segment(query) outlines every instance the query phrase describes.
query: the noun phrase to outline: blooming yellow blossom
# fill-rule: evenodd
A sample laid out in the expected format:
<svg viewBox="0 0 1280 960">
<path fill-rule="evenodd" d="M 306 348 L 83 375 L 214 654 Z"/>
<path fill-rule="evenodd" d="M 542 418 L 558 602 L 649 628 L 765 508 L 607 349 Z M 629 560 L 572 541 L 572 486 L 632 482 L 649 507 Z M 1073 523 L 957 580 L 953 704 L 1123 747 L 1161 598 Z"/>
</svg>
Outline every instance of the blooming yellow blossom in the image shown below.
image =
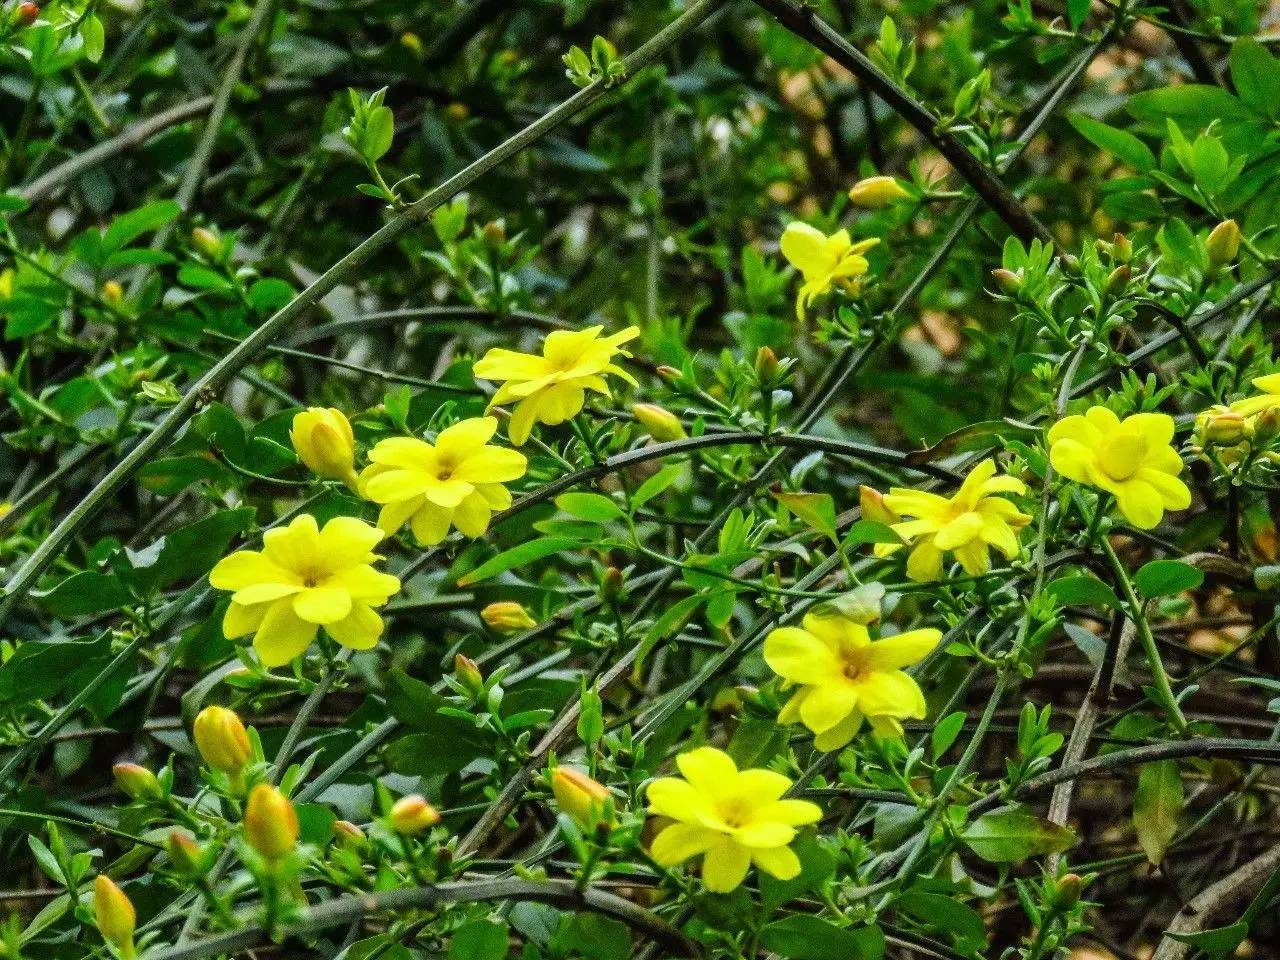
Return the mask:
<svg viewBox="0 0 1280 960">
<path fill-rule="evenodd" d="M 495 417 L 466 419 L 441 431 L 434 445 L 413 437 L 395 437 L 382 440 L 368 453 L 372 463 L 360 475 L 360 489 L 363 496 L 382 505 L 377 526 L 390 536 L 408 522 L 419 544 L 430 546 L 443 540 L 452 524 L 468 537 L 479 537 L 486 532 L 493 511 L 509 508 L 513 497 L 502 484 L 525 475 L 528 460 L 516 450 L 487 445 L 499 426 Z"/>
<path fill-rule="evenodd" d="M 1134 414 L 1121 421 L 1110 409 L 1094 405 L 1083 415 L 1068 416 L 1054 424 L 1049 431 L 1050 459 L 1054 469 L 1068 479 L 1087 484 L 1113 494 L 1122 515 L 1138 529 L 1151 529 L 1158 525 L 1165 510 L 1182 510 L 1191 505 L 1190 491 L 1178 477 L 1185 464 L 1171 444 L 1175 424 L 1169 415 L 1151 413 Z"/>
<path fill-rule="evenodd" d="M 355 490 L 356 474 L 354 469 L 355 447 L 354 435 L 347 417 L 338 409 L 313 407 L 296 414 L 292 421 L 290 435 L 293 446 L 302 462 L 317 476 L 340 480 Z"/>
<path fill-rule="evenodd" d="M 998 493 L 1024 494 L 1026 486 L 1014 476 L 997 475 L 994 460 L 986 459 L 973 468 L 956 494 L 949 498 L 927 492 L 894 487 L 883 499 L 884 508 L 898 515 L 915 518 L 893 523 L 890 528 L 912 546 L 907 563 L 907 576 L 918 582 L 936 580 L 941 576 L 944 554 L 950 550 L 967 574 L 978 576 L 990 569 L 989 547 L 995 547 L 1010 561 L 1021 553 L 1018 531 L 1032 519 Z M 883 557 L 900 547 L 893 544 L 879 544 L 875 552 Z"/>
<path fill-rule="evenodd" d="M 546 336 L 541 356 L 494 347 L 473 366 L 477 378 L 503 383 L 490 401 L 489 408 L 515 402 L 508 435 L 514 445 L 524 445 L 535 422 L 551 426 L 557 425 L 581 412 L 587 390 L 611 397 L 605 374 L 616 374 L 635 386 L 635 379 L 613 362 L 614 355 L 630 356 L 620 345 L 640 335 L 639 327 L 632 326 L 610 336 L 600 337 L 604 326 L 596 325 L 580 331 L 555 331 Z"/>
<path fill-rule="evenodd" d="M 650 851 L 656 863 L 671 867 L 695 856 L 703 855 L 702 878 L 710 892 L 730 892 L 741 884 L 751 864 L 782 880 L 794 878 L 801 871 L 798 857 L 789 847 L 796 834 L 796 827 L 819 821 L 823 813 L 816 804 L 796 799 L 782 799 L 793 783 L 783 775 L 763 769 L 738 770 L 733 760 L 721 750 L 705 746 L 679 755 L 675 761 L 684 778 L 670 777 L 654 780 L 647 789 L 649 813 L 676 821 L 657 834 Z"/>
<path fill-rule="evenodd" d="M 1229 406 L 1231 410 L 1244 416 L 1250 416 L 1258 413 L 1265 409 L 1280 408 L 1280 373 L 1274 373 L 1251 379 L 1252 385 L 1263 393 L 1236 401 Z"/>
<path fill-rule="evenodd" d="M 841 229 L 828 236 L 813 226 L 797 221 L 787 226 L 780 240 L 781 251 L 789 263 L 801 272 L 804 282 L 800 289 L 796 304 L 797 317 L 803 321 L 808 302 L 836 286 L 856 293 L 859 278 L 867 273 L 870 264 L 862 254 L 880 242 L 876 237 L 853 243 L 847 230 Z"/>
<path fill-rule="evenodd" d="M 210 573 L 210 583 L 217 589 L 235 591 L 223 622 L 224 635 L 230 640 L 254 633 L 253 645 L 267 667 L 284 665 L 307 650 L 321 626 L 339 644 L 359 651 L 374 647 L 383 630 L 383 621 L 373 608 L 384 605 L 401 587 L 398 578 L 374 569 L 372 564 L 380 558 L 371 550 L 385 537 L 382 531 L 352 517 L 334 517 L 320 529 L 311 514 L 297 516 L 288 526 L 266 531 L 263 551 L 240 551 L 221 560 Z"/>
<path fill-rule="evenodd" d="M 785 681 L 785 685 L 799 687 L 779 713 L 779 723 L 801 722 L 815 734 L 815 747 L 825 751 L 840 749 L 856 735 L 866 718 L 874 731 L 882 735 L 902 736 L 901 720 L 925 718 L 925 700 L 916 682 L 902 668 L 917 662 L 935 648 L 942 637 L 940 631 L 929 628 L 910 631 L 873 642 L 865 625 L 835 613 L 813 612 L 804 617 L 803 626 L 774 629 L 764 641 L 764 661 Z"/>
</svg>

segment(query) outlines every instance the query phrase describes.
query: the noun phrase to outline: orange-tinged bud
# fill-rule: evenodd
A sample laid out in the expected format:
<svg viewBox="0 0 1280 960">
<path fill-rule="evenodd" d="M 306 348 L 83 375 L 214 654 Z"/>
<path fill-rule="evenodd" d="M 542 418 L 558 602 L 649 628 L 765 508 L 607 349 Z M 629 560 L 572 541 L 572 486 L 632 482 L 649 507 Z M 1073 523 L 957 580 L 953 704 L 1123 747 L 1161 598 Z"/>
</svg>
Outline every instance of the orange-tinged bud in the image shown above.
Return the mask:
<svg viewBox="0 0 1280 960">
<path fill-rule="evenodd" d="M 157 800 L 163 796 L 163 790 L 154 773 L 146 768 L 134 763 L 119 763 L 113 766 L 114 778 L 121 791 L 134 800 Z"/>
<path fill-rule="evenodd" d="M 871 487 L 863 485 L 859 487 L 859 495 L 862 518 L 886 525 L 890 525 L 899 522 L 901 518 L 885 504 L 883 494 Z"/>
<path fill-rule="evenodd" d="M 1105 283 L 1106 292 L 1113 295 L 1121 293 L 1127 288 L 1132 276 L 1132 269 L 1126 264 L 1121 264 L 1110 273 Z"/>
<path fill-rule="evenodd" d="M 998 287 L 1005 293 L 1012 295 L 1017 293 L 1022 288 L 1022 278 L 1016 273 L 1003 267 L 992 270 L 991 274 Z"/>
<path fill-rule="evenodd" d="M 191 237 L 192 246 L 203 255 L 212 260 L 218 259 L 223 252 L 223 240 L 213 231 L 204 227 L 197 227 L 192 230 Z"/>
<path fill-rule="evenodd" d="M 1241 231 L 1235 220 L 1229 219 L 1221 222 L 1210 232 L 1205 244 L 1205 250 L 1212 268 L 1219 269 L 1231 263 L 1236 259 L 1242 239 Z"/>
<path fill-rule="evenodd" d="M 299 413 L 293 419 L 290 435 L 293 446 L 302 462 L 317 476 L 343 481 L 352 490 L 357 490 L 357 477 L 354 469 L 355 451 L 354 435 L 349 421 L 341 411 L 333 408 L 319 408 L 313 407 Z"/>
<path fill-rule="evenodd" d="M 655 441 L 668 442 L 684 438 L 686 433 L 678 417 L 658 404 L 640 403 L 632 406 L 632 412 L 638 421 Z"/>
<path fill-rule="evenodd" d="M 537 624 L 522 605 L 514 601 L 497 601 L 488 605 L 481 610 L 481 619 L 493 630 L 504 633 L 517 632 L 534 628 Z"/>
<path fill-rule="evenodd" d="M 1059 911 L 1068 911 L 1074 908 L 1079 902 L 1083 889 L 1083 880 L 1079 875 L 1072 873 L 1067 873 L 1056 881 L 1052 899 L 1052 906 Z"/>
<path fill-rule="evenodd" d="M 345 820 L 336 820 L 333 826 L 335 841 L 342 847 L 358 847 L 363 845 L 367 839 L 365 833 L 355 824 Z"/>
<path fill-rule="evenodd" d="M 447 119 L 455 123 L 461 123 L 467 120 L 470 116 L 470 110 L 467 105 L 459 102 L 450 102 L 444 109 L 444 114 Z"/>
<path fill-rule="evenodd" d="M 607 602 L 615 601 L 620 597 L 624 588 L 625 579 L 621 570 L 613 566 L 606 568 L 601 578 L 600 593 L 601 597 Z"/>
<path fill-rule="evenodd" d="M 179 830 L 173 830 L 166 839 L 165 848 L 171 864 L 176 872 L 186 877 L 197 877 L 205 872 L 204 852 L 198 843 L 189 835 Z"/>
<path fill-rule="evenodd" d="M 778 375 L 780 366 L 776 353 L 769 346 L 763 346 L 758 349 L 754 364 L 754 368 L 761 383 L 766 385 L 772 383 Z"/>
<path fill-rule="evenodd" d="M 655 371 L 659 377 L 668 382 L 674 382 L 680 380 L 682 375 L 680 370 L 672 366 L 663 364 L 657 367 Z"/>
<path fill-rule="evenodd" d="M 899 200 L 907 198 L 911 195 L 893 176 L 873 176 L 859 181 L 849 190 L 848 197 L 855 205 L 868 209 L 877 209 L 885 207 Z"/>
<path fill-rule="evenodd" d="M 1253 435 L 1260 443 L 1267 443 L 1280 435 L 1280 409 L 1273 407 L 1268 407 L 1257 413 L 1252 420 Z"/>
<path fill-rule="evenodd" d="M 491 249 L 495 250 L 499 248 L 506 242 L 507 236 L 504 223 L 500 220 L 494 220 L 486 223 L 482 230 L 482 237 L 485 244 Z"/>
<path fill-rule="evenodd" d="M 19 4 L 16 11 L 16 22 L 19 27 L 27 27 L 34 23 L 38 18 L 40 13 L 40 9 L 37 3 L 28 1 Z"/>
<path fill-rule="evenodd" d="M 254 787 L 250 794 L 243 820 L 244 835 L 249 845 L 268 861 L 277 861 L 294 850 L 299 836 L 299 822 L 292 804 L 279 789 L 272 785 L 263 783 Z"/>
<path fill-rule="evenodd" d="M 95 879 L 94 885 L 93 906 L 95 922 L 105 941 L 114 947 L 124 960 L 130 960 L 135 954 L 133 939 L 136 921 L 136 912 L 128 896 L 106 874 L 99 874 Z"/>
<path fill-rule="evenodd" d="M 238 715 L 232 710 L 218 706 L 209 706 L 200 712 L 193 723 L 193 737 L 200 754 L 208 766 L 232 776 L 239 774 L 252 758 L 252 747 L 246 730 Z"/>
<path fill-rule="evenodd" d="M 1129 262 L 1133 255 L 1133 247 L 1132 243 L 1125 234 L 1119 233 L 1115 233 L 1112 244 L 1112 251 L 1113 255 L 1118 262 L 1125 263 Z"/>
<path fill-rule="evenodd" d="M 584 830 L 593 830 L 601 822 L 612 823 L 612 798 L 607 788 L 586 774 L 570 767 L 557 766 L 551 774 L 552 791 L 559 808 Z"/>
<path fill-rule="evenodd" d="M 484 687 L 484 677 L 475 661 L 461 654 L 456 654 L 455 659 L 455 674 L 459 682 L 470 692 L 474 695 L 480 694 Z"/>
<path fill-rule="evenodd" d="M 413 794 L 402 797 L 393 805 L 389 817 L 390 824 L 395 831 L 403 835 L 410 836 L 420 834 L 440 822 L 440 814 L 420 795 Z"/>
</svg>

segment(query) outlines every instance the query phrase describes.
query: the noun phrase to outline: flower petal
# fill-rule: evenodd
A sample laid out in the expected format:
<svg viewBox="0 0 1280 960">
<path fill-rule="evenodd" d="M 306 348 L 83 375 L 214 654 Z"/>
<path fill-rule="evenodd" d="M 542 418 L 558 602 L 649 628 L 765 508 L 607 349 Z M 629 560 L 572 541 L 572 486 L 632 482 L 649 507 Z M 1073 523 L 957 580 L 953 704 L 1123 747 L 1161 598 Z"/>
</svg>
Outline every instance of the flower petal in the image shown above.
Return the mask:
<svg viewBox="0 0 1280 960">
<path fill-rule="evenodd" d="M 1170 510 L 1185 510 L 1191 505 L 1191 493 L 1186 484 L 1178 478 L 1161 471 L 1148 468 L 1138 470 L 1136 477 L 1153 487 L 1161 498 L 1164 508 Z"/>
<path fill-rule="evenodd" d="M 305 621 L 297 616 L 290 601 L 286 599 L 271 604 L 254 638 L 253 645 L 264 665 L 269 668 L 285 665 L 306 651 L 314 640 L 318 629 L 317 625 Z"/>
<path fill-rule="evenodd" d="M 649 851 L 654 860 L 661 865 L 667 867 L 674 866 L 692 857 L 704 853 L 719 840 L 720 836 L 717 832 L 698 825 L 686 823 L 676 823 L 668 826 L 655 837 Z"/>
<path fill-rule="evenodd" d="M 702 747 L 679 754 L 676 759 L 677 766 L 684 777 L 696 791 L 718 796 L 736 781 L 738 774 L 736 765 L 726 752 L 711 747 Z"/>
<path fill-rule="evenodd" d="M 1050 461 L 1055 471 L 1070 480 L 1085 483 L 1090 482 L 1090 468 L 1094 461 L 1094 454 L 1091 449 L 1075 439 L 1069 437 L 1054 441 L 1050 449 Z"/>
<path fill-rule="evenodd" d="M 1155 528 L 1159 524 L 1163 514 L 1164 506 L 1162 497 L 1152 485 L 1144 480 L 1135 477 L 1117 485 L 1115 492 L 1118 508 L 1127 521 L 1139 529 L 1147 530 Z"/>
<path fill-rule="evenodd" d="M 792 880 L 801 873 L 801 863 L 795 852 L 787 846 L 768 849 L 752 849 L 751 854 L 752 862 L 762 871 L 780 880 Z"/>
<path fill-rule="evenodd" d="M 901 670 L 878 670 L 858 680 L 859 709 L 867 716 L 886 715 L 900 717 L 924 718 L 926 709 L 923 695 L 914 679 Z"/>
<path fill-rule="evenodd" d="M 770 669 L 785 679 L 798 683 L 815 684 L 822 683 L 841 673 L 841 667 L 831 647 L 807 630 L 793 627 L 784 627 L 772 631 L 765 639 L 763 656 Z"/>
<path fill-rule="evenodd" d="M 918 662 L 935 649 L 942 637 L 941 631 L 931 628 L 924 628 L 906 632 L 879 640 L 871 644 L 866 653 L 866 665 L 874 670 L 900 669 Z"/>
<path fill-rule="evenodd" d="M 858 688 L 852 683 L 842 680 L 815 687 L 801 706 L 801 716 L 805 726 L 815 733 L 821 733 L 833 727 L 846 717 L 859 703 Z"/>
<path fill-rule="evenodd" d="M 231 554 L 218 562 L 209 575 L 210 583 L 214 588 L 224 590 L 237 590 L 250 586 L 263 583 L 298 583 L 297 575 L 283 568 L 258 551 L 240 551 Z"/>
<path fill-rule="evenodd" d="M 722 837 L 708 849 L 703 859 L 702 876 L 703 881 L 708 890 L 715 893 L 727 893 L 737 888 L 745 878 L 751 861 L 749 850 L 727 837 Z"/>
<path fill-rule="evenodd" d="M 384 622 L 381 616 L 368 605 L 363 603 L 354 603 L 349 614 L 344 619 L 326 624 L 324 629 L 336 642 L 345 647 L 356 650 L 371 650 L 377 643 L 384 629 Z"/>
<path fill-rule="evenodd" d="M 756 816 L 792 826 L 801 826 L 817 822 L 822 819 L 823 811 L 818 805 L 809 801 L 794 799 L 779 799 L 759 810 Z"/>
<path fill-rule="evenodd" d="M 324 586 L 305 589 L 293 597 L 293 608 L 298 617 L 310 623 L 324 625 L 343 619 L 350 613 L 352 606 L 351 595 L 346 590 L 333 586 Z"/>
</svg>

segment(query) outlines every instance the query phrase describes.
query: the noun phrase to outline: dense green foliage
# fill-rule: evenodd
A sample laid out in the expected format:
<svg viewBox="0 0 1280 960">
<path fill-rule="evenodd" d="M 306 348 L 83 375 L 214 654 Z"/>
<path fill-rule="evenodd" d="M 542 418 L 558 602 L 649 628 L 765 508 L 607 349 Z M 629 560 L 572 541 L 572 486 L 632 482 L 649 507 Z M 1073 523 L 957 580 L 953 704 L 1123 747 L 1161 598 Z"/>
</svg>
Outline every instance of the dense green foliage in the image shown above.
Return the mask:
<svg viewBox="0 0 1280 960">
<path fill-rule="evenodd" d="M 0 462 L 6 501 L 0 520 L 0 958 L 284 956 L 548 960 L 998 958 L 1276 955 L 1280 888 L 1280 612 L 1280 369 L 1272 355 L 1280 261 L 1280 40 L 1263 5 L 1196 0 L 856 4 L 841 0 L 397 0 L 163 4 L 154 0 L 4 1 L 0 8 Z"/>
</svg>

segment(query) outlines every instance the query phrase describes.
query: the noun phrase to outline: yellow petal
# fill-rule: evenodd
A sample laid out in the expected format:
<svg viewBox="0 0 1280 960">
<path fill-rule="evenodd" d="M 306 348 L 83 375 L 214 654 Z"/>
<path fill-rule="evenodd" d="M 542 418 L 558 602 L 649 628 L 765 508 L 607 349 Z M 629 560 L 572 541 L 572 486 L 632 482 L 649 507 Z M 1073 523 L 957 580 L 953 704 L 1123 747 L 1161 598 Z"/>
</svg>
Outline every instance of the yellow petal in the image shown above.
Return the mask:
<svg viewBox="0 0 1280 960">
<path fill-rule="evenodd" d="M 808 280 L 811 275 L 827 273 L 831 265 L 826 253 L 826 237 L 822 232 L 808 224 L 796 221 L 786 227 L 780 239 L 780 248 L 783 255 L 791 265 L 797 268 Z"/>
<path fill-rule="evenodd" d="M 1094 461 L 1094 452 L 1076 439 L 1064 438 L 1053 442 L 1050 451 L 1050 461 L 1055 471 L 1068 479 L 1078 482 L 1090 483 L 1090 468 Z"/>
<path fill-rule="evenodd" d="M 684 777 L 697 792 L 719 796 L 736 781 L 738 773 L 736 765 L 726 752 L 710 747 L 701 747 L 696 749 L 679 754 L 676 759 L 677 766 Z"/>
<path fill-rule="evenodd" d="M 757 814 L 760 818 L 774 821 L 795 827 L 814 823 L 822 819 L 823 813 L 821 808 L 812 802 L 796 799 L 779 799 L 760 809 Z"/>
<path fill-rule="evenodd" d="M 508 426 L 508 438 L 515 446 L 521 446 L 526 442 L 537 419 L 538 399 L 530 397 L 518 402 L 512 412 L 512 416 Z"/>
<path fill-rule="evenodd" d="M 287 570 L 296 571 L 307 569 L 318 555 L 319 531 L 315 518 L 309 514 L 302 514 L 292 520 L 287 526 L 270 529 L 263 534 L 265 553 L 270 560 Z"/>
<path fill-rule="evenodd" d="M 900 669 L 918 662 L 935 649 L 942 636 L 941 631 L 931 628 L 922 628 L 882 639 L 871 644 L 866 654 L 866 665 L 874 670 Z"/>
<path fill-rule="evenodd" d="M 1155 469 L 1142 468 L 1135 477 L 1150 485 L 1161 498 L 1164 509 L 1172 510 L 1185 510 L 1191 505 L 1191 494 L 1189 488 L 1180 479 Z"/>
<path fill-rule="evenodd" d="M 707 851 L 703 858 L 702 879 L 708 890 L 715 893 L 727 893 L 737 888 L 744 880 L 750 864 L 750 851 L 726 837 L 721 837 Z"/>
<path fill-rule="evenodd" d="M 748 805 L 755 807 L 768 805 L 781 798 L 792 785 L 792 781 L 784 775 L 769 770 L 757 768 L 741 771 L 738 776 L 735 788 L 738 796 Z"/>
<path fill-rule="evenodd" d="M 917 582 L 929 582 L 938 580 L 942 572 L 943 552 L 936 547 L 930 539 L 915 545 L 908 557 L 906 572 L 910 579 Z"/>
<path fill-rule="evenodd" d="M 433 546 L 443 541 L 447 534 L 453 517 L 453 509 L 441 507 L 433 503 L 424 502 L 420 508 L 411 518 L 411 528 L 418 543 L 424 546 Z"/>
<path fill-rule="evenodd" d="M 294 574 L 268 559 L 265 555 L 257 551 L 239 551 L 220 560 L 210 573 L 210 582 L 213 587 L 224 590 L 235 590 L 261 583 L 294 583 L 297 579 Z"/>
<path fill-rule="evenodd" d="M 496 484 L 515 480 L 523 476 L 527 469 L 527 458 L 517 451 L 499 447 L 487 447 L 473 453 L 460 463 L 453 474 L 454 478 L 474 484 Z"/>
<path fill-rule="evenodd" d="M 246 587 L 233 593 L 233 598 L 236 603 L 243 605 L 251 605 L 265 603 L 295 594 L 304 589 L 300 584 L 276 583 L 258 583 Z"/>
<path fill-rule="evenodd" d="M 755 849 L 784 846 L 793 840 L 796 832 L 794 828 L 782 823 L 765 820 L 760 820 L 748 823 L 739 828 L 733 830 L 732 836 L 735 841 L 744 846 Z"/>
<path fill-rule="evenodd" d="M 393 437 L 380 440 L 368 453 L 370 463 L 414 471 L 426 470 L 434 458 L 434 450 L 431 445 L 420 439 L 409 437 Z"/>
<path fill-rule="evenodd" d="M 801 706 L 801 716 L 805 726 L 815 733 L 821 733 L 835 726 L 842 720 L 858 705 L 859 697 L 858 691 L 853 684 L 842 680 L 815 687 Z"/>
<path fill-rule="evenodd" d="M 325 625 L 325 630 L 336 642 L 345 647 L 357 650 L 368 650 L 375 646 L 384 629 L 384 623 L 380 615 L 365 603 L 354 603 L 346 618 Z"/>
<path fill-rule="evenodd" d="M 497 432 L 498 422 L 495 417 L 477 417 L 463 420 L 441 431 L 437 438 L 435 448 L 438 453 L 460 457 L 475 455 Z"/>
<path fill-rule="evenodd" d="M 1162 518 L 1164 506 L 1162 498 L 1152 485 L 1138 478 L 1132 478 L 1117 486 L 1115 493 L 1119 510 L 1128 522 L 1139 529 L 1148 530 L 1156 527 Z"/>
<path fill-rule="evenodd" d="M 1047 441 L 1051 446 L 1063 440 L 1073 440 L 1089 449 L 1101 441 L 1101 432 L 1082 415 L 1072 415 L 1061 419 L 1052 425 L 1047 435 Z"/>
<path fill-rule="evenodd" d="M 668 826 L 655 837 L 650 849 L 650 854 L 656 862 L 665 867 L 674 866 L 694 856 L 704 853 L 720 839 L 717 833 L 704 827 L 692 824 L 676 823 Z"/>
<path fill-rule="evenodd" d="M 848 716 L 834 727 L 815 736 L 814 745 L 817 750 L 824 752 L 828 752 L 841 749 L 849 743 L 857 734 L 863 722 L 864 716 L 860 710 L 854 709 Z"/>
<path fill-rule="evenodd" d="M 769 849 L 755 849 L 751 851 L 752 862 L 762 871 L 780 880 L 788 880 L 793 879 L 801 873 L 801 864 L 797 855 L 787 846 Z"/>
<path fill-rule="evenodd" d="M 774 672 L 785 679 L 798 683 L 818 684 L 831 679 L 841 673 L 841 667 L 831 647 L 806 630 L 792 627 L 774 629 L 765 639 L 763 654 L 765 661 Z"/>
<path fill-rule="evenodd" d="M 963 514 L 941 527 L 934 538 L 934 545 L 941 550 L 951 550 L 968 543 L 978 536 L 983 526 L 983 521 L 980 515 L 972 511 Z"/>
<path fill-rule="evenodd" d="M 1169 445 L 1173 439 L 1175 426 L 1173 418 L 1165 414 L 1155 413 L 1138 413 L 1127 418 L 1124 422 L 1124 427 L 1134 429 L 1146 440 L 1149 447 L 1156 448 Z"/>
<path fill-rule="evenodd" d="M 460 502 L 454 511 L 452 521 L 461 533 L 472 538 L 477 538 L 484 535 L 488 527 L 491 515 L 491 511 L 485 498 L 477 492 L 473 492 Z"/>
<path fill-rule="evenodd" d="M 922 692 L 912 677 L 900 670 L 878 670 L 858 680 L 859 708 L 867 716 L 883 715 L 920 718 L 925 717 L 925 704 Z"/>
<path fill-rule="evenodd" d="M 474 377 L 491 380 L 531 379 L 544 375 L 550 367 L 543 357 L 500 348 L 492 348 L 473 367 Z"/>
<path fill-rule="evenodd" d="M 650 813 L 682 821 L 697 822 L 705 814 L 709 812 L 707 801 L 685 780 L 674 777 L 665 777 L 652 781 L 648 786 L 646 792 Z"/>
<path fill-rule="evenodd" d="M 357 564 L 367 562 L 373 549 L 386 537 L 381 530 L 355 517 L 339 516 L 328 521 L 321 532 L 319 547 L 326 569 L 338 570 Z"/>
<path fill-rule="evenodd" d="M 986 573 L 990 568 L 989 548 L 983 539 L 979 538 L 957 546 L 954 550 L 954 554 L 965 573 L 971 576 L 979 576 Z"/>
<path fill-rule="evenodd" d="M 287 664 L 306 651 L 314 640 L 318 627 L 301 619 L 294 613 L 291 602 L 286 599 L 271 604 L 255 636 L 253 645 L 263 664 L 269 668 Z"/>
<path fill-rule="evenodd" d="M 325 586 L 306 589 L 293 596 L 293 608 L 298 617 L 310 623 L 324 625 L 343 619 L 350 613 L 352 605 L 351 596 L 346 590 L 331 586 Z"/>
<path fill-rule="evenodd" d="M 400 590 L 401 583 L 397 577 L 381 572 L 366 564 L 348 568 L 326 579 L 324 586 L 337 587 L 348 593 L 353 600 L 382 603 Z"/>
<path fill-rule="evenodd" d="M 258 604 L 250 606 L 239 604 L 233 601 L 229 605 L 224 615 L 222 627 L 224 635 L 227 639 L 234 639 L 254 633 L 259 627 L 268 610 L 269 604 Z"/>
</svg>

